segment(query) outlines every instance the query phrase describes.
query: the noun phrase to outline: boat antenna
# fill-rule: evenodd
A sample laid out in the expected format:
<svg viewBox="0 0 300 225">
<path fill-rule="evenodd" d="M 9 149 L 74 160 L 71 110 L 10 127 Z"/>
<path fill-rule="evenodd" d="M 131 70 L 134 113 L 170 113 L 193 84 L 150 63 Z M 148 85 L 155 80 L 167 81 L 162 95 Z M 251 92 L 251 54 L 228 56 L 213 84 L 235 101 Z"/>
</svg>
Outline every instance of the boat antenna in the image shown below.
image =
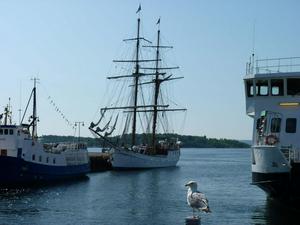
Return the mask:
<svg viewBox="0 0 300 225">
<path fill-rule="evenodd" d="M 254 64 L 255 48 L 255 36 L 256 26 L 256 22 L 254 19 L 253 23 L 253 27 L 252 38 L 252 47 L 251 62 L 252 60 L 251 65 L 251 71 L 253 74 L 254 70 Z"/>
<path fill-rule="evenodd" d="M 19 124 L 21 124 L 22 110 L 22 81 L 20 81 L 20 85 L 19 96 L 19 111 L 18 109 L 19 115 Z"/>
<path fill-rule="evenodd" d="M 9 97 L 8 109 L 9 117 L 9 123 L 12 124 L 12 116 L 11 103 L 11 98 Z"/>
</svg>

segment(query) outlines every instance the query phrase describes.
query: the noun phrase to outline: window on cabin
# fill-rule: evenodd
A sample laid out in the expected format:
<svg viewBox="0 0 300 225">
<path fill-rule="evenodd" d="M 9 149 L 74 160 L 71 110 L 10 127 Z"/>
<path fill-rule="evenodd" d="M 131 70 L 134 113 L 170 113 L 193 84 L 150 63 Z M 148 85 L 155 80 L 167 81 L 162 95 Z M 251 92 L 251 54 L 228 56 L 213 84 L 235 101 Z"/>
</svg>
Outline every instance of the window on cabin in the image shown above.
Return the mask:
<svg viewBox="0 0 300 225">
<path fill-rule="evenodd" d="M 8 129 L 4 129 L 4 134 L 7 135 L 8 135 Z"/>
<path fill-rule="evenodd" d="M 49 161 L 49 157 L 46 158 L 46 163 L 50 162 Z"/>
<path fill-rule="evenodd" d="M 9 132 L 10 135 L 13 135 L 14 133 L 13 129 L 10 129 Z"/>
<path fill-rule="evenodd" d="M 7 156 L 7 149 L 1 149 L 1 156 Z"/>
<path fill-rule="evenodd" d="M 268 80 L 257 80 L 256 83 L 256 95 L 259 96 L 267 96 L 269 92 L 268 89 Z"/>
<path fill-rule="evenodd" d="M 43 161 L 42 160 L 42 156 L 39 156 L 39 162 Z"/>
<path fill-rule="evenodd" d="M 32 160 L 35 161 L 35 154 L 32 155 Z"/>
<path fill-rule="evenodd" d="M 286 121 L 286 133 L 296 133 L 297 119 L 295 118 L 287 118 Z"/>
<path fill-rule="evenodd" d="M 53 162 L 54 165 L 56 163 L 56 159 L 54 157 Z"/>
<path fill-rule="evenodd" d="M 0 129 L 0 135 L 3 135 L 3 129 Z"/>
<path fill-rule="evenodd" d="M 253 97 L 254 93 L 254 91 L 253 80 L 247 80 L 246 82 L 247 96 L 249 97 Z"/>
<path fill-rule="evenodd" d="M 284 88 L 284 83 L 283 79 L 272 79 L 271 82 L 271 95 L 274 96 L 283 96 L 284 92 L 283 90 Z"/>
<path fill-rule="evenodd" d="M 256 129 L 259 129 L 261 121 L 261 118 L 258 118 L 256 124 Z"/>
<path fill-rule="evenodd" d="M 258 135 L 262 135 L 264 133 L 267 126 L 267 121 L 265 117 L 261 117 L 257 119 L 256 127 Z"/>
<path fill-rule="evenodd" d="M 290 95 L 300 95 L 300 79 L 296 78 L 290 78 L 288 79 L 287 80 L 287 94 Z"/>
<path fill-rule="evenodd" d="M 281 122 L 281 118 L 272 118 L 271 123 L 271 132 L 274 133 L 279 133 L 280 131 Z"/>
</svg>

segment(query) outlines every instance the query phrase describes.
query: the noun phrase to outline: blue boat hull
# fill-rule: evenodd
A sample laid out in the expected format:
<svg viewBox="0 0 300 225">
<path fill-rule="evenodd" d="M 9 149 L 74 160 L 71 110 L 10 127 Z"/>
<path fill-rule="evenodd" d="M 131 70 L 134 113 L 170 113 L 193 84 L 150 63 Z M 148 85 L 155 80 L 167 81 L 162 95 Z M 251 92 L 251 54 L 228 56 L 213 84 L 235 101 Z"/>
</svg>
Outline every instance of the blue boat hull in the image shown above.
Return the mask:
<svg viewBox="0 0 300 225">
<path fill-rule="evenodd" d="M 84 177 L 90 170 L 89 164 L 78 165 L 70 166 L 51 166 L 45 165 L 24 161 L 23 159 L 14 157 L 0 156 L 0 187 L 15 186 L 31 184 L 41 184 L 75 178 Z"/>
</svg>

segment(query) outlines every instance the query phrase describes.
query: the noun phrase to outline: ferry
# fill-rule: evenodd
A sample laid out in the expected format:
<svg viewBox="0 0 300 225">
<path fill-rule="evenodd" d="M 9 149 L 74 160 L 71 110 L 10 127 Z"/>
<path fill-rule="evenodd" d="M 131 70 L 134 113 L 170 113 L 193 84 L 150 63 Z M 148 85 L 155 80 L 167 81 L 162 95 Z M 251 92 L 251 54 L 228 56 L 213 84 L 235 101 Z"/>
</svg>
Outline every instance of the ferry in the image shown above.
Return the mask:
<svg viewBox="0 0 300 225">
<path fill-rule="evenodd" d="M 37 124 L 38 120 L 36 106 L 36 79 L 34 79 L 34 87 L 31 93 L 27 106 L 28 106 L 30 101 L 32 101 L 33 109 L 32 114 L 29 119 L 29 124 L 20 123 L 19 125 L 12 124 L 12 114 L 9 103 L 5 108 L 4 113 L 0 114 L 0 188 L 4 188 L 14 186 L 37 184 L 42 184 L 55 181 L 81 177 L 85 176 L 90 169 L 87 148 L 85 144 L 81 143 L 56 143 L 42 144 L 39 140 L 37 134 Z M 22 122 L 26 114 L 26 109 L 22 120 Z"/>
<path fill-rule="evenodd" d="M 300 101 L 300 57 L 262 59 L 254 60 L 254 54 L 247 66 L 247 70 L 244 79 L 246 102 L 246 112 L 253 120 L 252 158 L 252 184 L 256 185 L 265 191 L 269 197 L 287 201 L 300 201 Z"/>
</svg>

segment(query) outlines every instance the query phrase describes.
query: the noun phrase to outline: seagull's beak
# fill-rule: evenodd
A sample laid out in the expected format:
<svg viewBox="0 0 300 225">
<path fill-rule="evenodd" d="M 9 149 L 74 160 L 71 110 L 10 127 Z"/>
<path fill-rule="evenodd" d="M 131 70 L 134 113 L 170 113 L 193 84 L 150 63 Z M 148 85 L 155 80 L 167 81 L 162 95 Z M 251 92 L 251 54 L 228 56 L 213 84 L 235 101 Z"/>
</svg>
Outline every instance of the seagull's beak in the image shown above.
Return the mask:
<svg viewBox="0 0 300 225">
<path fill-rule="evenodd" d="M 188 187 L 189 185 L 190 184 L 185 184 L 185 187 Z"/>
</svg>

